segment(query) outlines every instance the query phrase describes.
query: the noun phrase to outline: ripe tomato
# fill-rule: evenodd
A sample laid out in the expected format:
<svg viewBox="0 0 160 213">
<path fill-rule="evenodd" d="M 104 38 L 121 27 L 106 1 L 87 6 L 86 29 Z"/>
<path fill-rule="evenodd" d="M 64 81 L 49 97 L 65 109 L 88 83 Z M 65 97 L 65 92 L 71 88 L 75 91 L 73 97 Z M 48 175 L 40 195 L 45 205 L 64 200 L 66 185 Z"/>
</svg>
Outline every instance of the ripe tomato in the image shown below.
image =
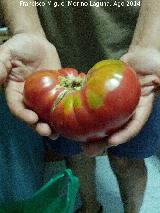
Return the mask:
<svg viewBox="0 0 160 213">
<path fill-rule="evenodd" d="M 82 142 L 97 141 L 113 133 L 125 124 L 132 116 L 139 101 L 140 93 L 140 85 L 136 74 L 133 69 L 123 62 L 119 60 L 106 60 L 99 62 L 90 69 L 87 75 L 82 73 L 78 73 L 76 69 L 70 68 L 64 68 L 56 71 L 50 70 L 36 72 L 29 76 L 25 83 L 24 90 L 24 102 L 26 106 L 36 112 L 41 120 L 48 123 L 52 129 L 64 136 Z"/>
</svg>

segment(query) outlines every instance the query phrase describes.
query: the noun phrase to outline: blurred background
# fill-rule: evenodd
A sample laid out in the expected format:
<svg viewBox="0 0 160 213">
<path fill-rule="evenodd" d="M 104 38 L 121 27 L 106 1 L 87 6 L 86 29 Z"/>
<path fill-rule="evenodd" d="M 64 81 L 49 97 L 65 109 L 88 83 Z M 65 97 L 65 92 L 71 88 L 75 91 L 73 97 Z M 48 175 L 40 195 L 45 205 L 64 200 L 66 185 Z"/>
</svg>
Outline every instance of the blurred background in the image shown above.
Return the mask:
<svg viewBox="0 0 160 213">
<path fill-rule="evenodd" d="M 4 26 L 3 21 L 1 15 L 0 18 L 0 44 L 1 44 L 6 41 L 9 37 L 8 28 Z"/>
</svg>

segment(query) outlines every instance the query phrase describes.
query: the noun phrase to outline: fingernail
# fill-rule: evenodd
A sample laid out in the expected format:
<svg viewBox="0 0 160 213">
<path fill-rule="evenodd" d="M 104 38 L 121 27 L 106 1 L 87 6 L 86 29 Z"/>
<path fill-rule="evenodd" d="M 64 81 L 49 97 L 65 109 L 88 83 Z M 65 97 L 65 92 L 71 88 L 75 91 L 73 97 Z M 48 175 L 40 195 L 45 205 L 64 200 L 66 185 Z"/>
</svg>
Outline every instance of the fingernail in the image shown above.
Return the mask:
<svg viewBox="0 0 160 213">
<path fill-rule="evenodd" d="M 48 137 L 52 140 L 54 140 L 58 139 L 59 135 L 60 134 L 53 134 Z"/>
</svg>

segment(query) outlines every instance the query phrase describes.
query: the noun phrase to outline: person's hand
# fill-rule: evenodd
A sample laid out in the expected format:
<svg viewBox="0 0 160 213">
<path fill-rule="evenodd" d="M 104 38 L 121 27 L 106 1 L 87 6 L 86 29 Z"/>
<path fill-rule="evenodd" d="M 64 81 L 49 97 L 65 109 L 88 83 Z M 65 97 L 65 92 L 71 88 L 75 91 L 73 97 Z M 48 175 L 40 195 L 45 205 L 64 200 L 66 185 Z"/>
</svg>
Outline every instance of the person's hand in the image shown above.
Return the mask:
<svg viewBox="0 0 160 213">
<path fill-rule="evenodd" d="M 128 53 L 121 57 L 121 61 L 122 60 L 127 63 L 133 68 L 134 68 L 137 73 L 138 74 L 141 86 L 141 95 L 139 103 L 133 116 L 131 121 L 125 126 L 125 128 L 114 134 L 108 139 L 108 143 L 112 145 L 116 145 L 124 143 L 139 133 L 148 119 L 151 112 L 155 94 L 155 90 L 160 84 L 160 52 L 154 49 L 135 47 L 136 48 L 131 48 Z"/>
<path fill-rule="evenodd" d="M 127 63 L 132 67 L 134 68 L 137 73 L 138 74 L 142 89 L 142 95 L 146 95 L 152 93 L 158 86 L 159 88 L 160 80 L 160 51 L 157 50 L 153 48 L 132 47 L 131 47 L 128 53 L 121 57 L 121 61 L 122 60 Z"/>
<path fill-rule="evenodd" d="M 47 69 L 57 69 L 61 67 L 60 61 L 57 52 L 55 48 L 52 44 L 48 42 L 46 38 L 39 35 L 30 34 L 24 33 L 15 35 L 5 43 L 0 46 L 0 83 L 5 82 L 6 92 L 6 97 L 9 108 L 12 113 L 17 117 L 32 126 L 40 135 L 45 136 L 52 136 L 52 139 L 58 135 L 53 134 L 49 126 L 45 123 L 40 122 L 36 113 L 26 108 L 23 102 L 23 95 L 24 81 L 27 76 L 31 73 L 38 70 Z"/>
<path fill-rule="evenodd" d="M 160 52 L 154 49 L 143 48 L 139 47 L 135 47 L 130 49 L 127 54 L 123 55 L 121 58 L 121 60 L 127 63 L 133 68 L 134 68 L 137 73 L 138 74 L 141 86 L 141 95 L 139 103 L 134 114 L 132 118 L 127 124 L 124 128 L 115 133 L 106 140 L 108 141 L 104 141 L 100 143 L 96 143 L 92 144 L 92 143 L 84 145 L 83 148 L 86 153 L 94 156 L 103 152 L 103 150 L 108 148 L 112 146 L 116 146 L 127 142 L 132 138 L 138 134 L 148 119 L 152 110 L 153 103 L 155 94 L 155 90 L 160 84 Z"/>
</svg>

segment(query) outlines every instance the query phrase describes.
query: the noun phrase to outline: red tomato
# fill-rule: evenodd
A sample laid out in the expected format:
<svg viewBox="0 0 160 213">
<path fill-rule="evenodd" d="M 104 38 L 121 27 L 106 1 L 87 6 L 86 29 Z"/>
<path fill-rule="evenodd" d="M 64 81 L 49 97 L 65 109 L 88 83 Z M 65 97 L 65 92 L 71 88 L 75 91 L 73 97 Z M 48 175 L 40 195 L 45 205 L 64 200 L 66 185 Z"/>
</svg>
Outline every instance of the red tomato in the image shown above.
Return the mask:
<svg viewBox="0 0 160 213">
<path fill-rule="evenodd" d="M 35 72 L 26 80 L 24 90 L 24 102 L 26 106 L 36 112 L 41 120 L 48 123 L 53 130 L 68 138 L 83 142 L 93 141 L 97 141 L 109 135 L 117 130 L 125 124 L 132 116 L 139 101 L 140 93 L 140 85 L 136 74 L 133 69 L 123 62 L 118 60 L 105 60 L 98 63 L 89 70 L 88 74 L 78 73 L 76 69 L 70 68 L 66 68 L 55 71 L 51 70 Z"/>
</svg>

